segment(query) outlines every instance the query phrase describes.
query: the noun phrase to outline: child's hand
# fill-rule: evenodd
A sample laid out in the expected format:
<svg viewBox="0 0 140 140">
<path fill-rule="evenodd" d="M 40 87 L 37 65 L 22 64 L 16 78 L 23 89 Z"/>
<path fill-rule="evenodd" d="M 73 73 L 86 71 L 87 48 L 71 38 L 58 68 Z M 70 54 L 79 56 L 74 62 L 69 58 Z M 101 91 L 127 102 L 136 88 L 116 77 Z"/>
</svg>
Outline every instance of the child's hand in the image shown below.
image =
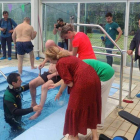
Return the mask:
<svg viewBox="0 0 140 140">
<path fill-rule="evenodd" d="M 33 107 L 33 111 L 35 112 L 43 110 L 41 109 L 43 108 L 39 105 L 37 105 Z"/>
<path fill-rule="evenodd" d="M 59 100 L 59 99 L 62 94 L 62 93 L 59 92 L 55 97 L 55 101 L 58 100 Z"/>
<path fill-rule="evenodd" d="M 52 89 L 56 87 L 56 84 L 50 84 L 48 88 L 48 89 Z"/>
</svg>

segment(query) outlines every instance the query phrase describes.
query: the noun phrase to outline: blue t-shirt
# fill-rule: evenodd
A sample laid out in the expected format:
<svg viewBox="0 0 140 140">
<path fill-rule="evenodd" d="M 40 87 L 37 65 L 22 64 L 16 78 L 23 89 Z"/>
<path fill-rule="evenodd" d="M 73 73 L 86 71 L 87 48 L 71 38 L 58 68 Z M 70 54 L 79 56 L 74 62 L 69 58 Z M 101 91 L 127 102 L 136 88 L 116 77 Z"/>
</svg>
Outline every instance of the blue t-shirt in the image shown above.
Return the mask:
<svg viewBox="0 0 140 140">
<path fill-rule="evenodd" d="M 113 23 L 108 23 L 105 25 L 105 29 L 108 34 L 110 35 L 113 40 L 116 40 L 116 36 L 118 32 L 117 29 L 119 26 L 116 22 L 111 22 Z M 106 35 L 105 41 L 105 45 L 112 45 L 113 43 L 109 40 L 107 36 Z"/>
<path fill-rule="evenodd" d="M 8 20 L 6 21 L 2 18 L 0 21 L 0 26 L 1 28 L 5 28 L 6 29 L 6 33 L 4 35 L 2 31 L 1 32 L 1 37 L 5 37 L 4 38 L 9 37 L 13 34 L 9 33 L 9 30 L 12 30 L 14 25 L 14 29 L 17 25 L 13 19 L 8 18 Z M 11 20 L 11 21 L 10 22 L 10 20 Z"/>
</svg>

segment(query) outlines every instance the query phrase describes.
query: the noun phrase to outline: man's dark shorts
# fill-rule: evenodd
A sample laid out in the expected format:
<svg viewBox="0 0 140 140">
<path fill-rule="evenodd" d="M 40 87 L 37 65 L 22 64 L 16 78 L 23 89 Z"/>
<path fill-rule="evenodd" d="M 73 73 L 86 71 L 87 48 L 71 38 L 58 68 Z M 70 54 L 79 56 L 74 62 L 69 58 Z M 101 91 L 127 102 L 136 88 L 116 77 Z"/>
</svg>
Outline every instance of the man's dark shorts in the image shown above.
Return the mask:
<svg viewBox="0 0 140 140">
<path fill-rule="evenodd" d="M 30 53 L 33 49 L 34 46 L 33 46 L 31 41 L 27 41 L 29 42 L 16 42 L 16 47 L 18 56 L 19 55 L 24 55 L 26 53 Z"/>
<path fill-rule="evenodd" d="M 45 81 L 43 82 L 47 82 L 48 80 L 47 75 L 52 74 L 48 72 L 44 72 L 40 77 Z M 55 76 L 50 79 L 51 80 L 55 83 L 59 82 L 61 80 L 60 76 Z"/>
</svg>

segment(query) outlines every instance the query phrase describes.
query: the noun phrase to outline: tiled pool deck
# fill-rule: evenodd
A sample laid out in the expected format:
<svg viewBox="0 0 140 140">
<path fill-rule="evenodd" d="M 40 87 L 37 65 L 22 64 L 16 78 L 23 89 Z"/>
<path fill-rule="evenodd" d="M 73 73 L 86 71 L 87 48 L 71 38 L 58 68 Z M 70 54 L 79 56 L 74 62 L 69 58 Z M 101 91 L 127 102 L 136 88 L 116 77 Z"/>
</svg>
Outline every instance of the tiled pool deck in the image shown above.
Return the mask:
<svg viewBox="0 0 140 140">
<path fill-rule="evenodd" d="M 111 138 L 118 135 L 127 137 L 130 140 L 132 140 L 136 130 L 136 126 L 135 126 L 128 122 L 118 116 L 118 111 L 120 110 L 114 107 L 112 111 L 106 114 L 108 115 L 105 122 L 105 126 L 103 130 L 98 130 L 98 134 L 102 133 L 106 135 Z M 131 104 L 122 102 L 122 106 L 124 107 L 124 111 L 125 110 L 136 116 L 140 117 L 140 99 L 134 96 L 140 92 L 140 76 L 133 76 L 133 79 L 132 84 L 133 84 L 132 88 L 132 92 L 131 94 L 133 98 L 134 103 Z M 6 67 L 10 67 L 17 66 L 17 61 L 18 60 L 14 59 L 10 61 L 6 60 L 0 61 L 0 68 Z M 123 81 L 123 89 L 128 89 L 129 87 L 129 76 L 128 74 L 124 74 Z M 88 130 L 88 134 L 86 136 L 80 135 L 80 140 L 90 140 L 91 135 L 90 130 Z M 24 61 L 24 66 L 30 66 L 30 63 L 28 58 L 25 58 Z M 115 75 L 116 77 L 114 83 L 118 83 L 119 85 L 119 73 L 116 72 Z M 109 97 L 108 102 L 110 104 L 111 104 L 115 102 L 118 103 L 118 101 L 113 99 L 110 99 Z M 39 60 L 35 60 L 35 65 L 38 66 L 43 60 L 41 59 Z M 125 91 L 122 92 L 124 97 L 129 93 Z M 113 95 L 114 97 L 118 98 L 118 97 L 117 93 Z M 47 65 L 44 67 L 48 68 L 49 64 L 45 64 Z M 65 140 L 67 140 L 67 135 L 66 137 L 62 139 Z M 111 109 L 109 108 L 111 107 L 107 107 L 107 110 Z M 38 140 L 37 138 L 36 136 L 36 140 Z M 54 140 L 53 138 L 52 140 Z"/>
</svg>

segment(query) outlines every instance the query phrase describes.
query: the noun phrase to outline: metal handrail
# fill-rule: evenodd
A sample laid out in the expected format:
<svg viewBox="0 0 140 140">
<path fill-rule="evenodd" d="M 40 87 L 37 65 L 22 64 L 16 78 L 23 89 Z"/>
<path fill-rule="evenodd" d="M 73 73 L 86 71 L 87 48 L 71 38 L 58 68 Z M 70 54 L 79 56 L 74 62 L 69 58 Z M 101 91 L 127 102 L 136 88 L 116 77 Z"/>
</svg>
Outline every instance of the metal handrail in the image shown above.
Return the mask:
<svg viewBox="0 0 140 140">
<path fill-rule="evenodd" d="M 120 90 L 119 99 L 119 103 L 118 108 L 120 109 L 124 108 L 121 106 L 122 102 L 122 88 L 123 74 L 123 53 L 121 49 L 120 48 L 116 43 L 109 35 L 100 25 L 94 24 L 84 24 L 78 23 L 80 24 L 74 23 L 73 24 L 73 25 L 78 26 L 83 26 L 92 27 L 96 27 L 100 28 L 102 32 L 106 35 L 113 44 L 117 47 L 121 54 L 120 53 L 121 57 L 121 61 L 120 74 Z"/>
<path fill-rule="evenodd" d="M 122 51 L 121 49 L 116 43 L 109 35 L 100 25 L 94 24 L 86 24 L 78 23 L 80 24 L 75 23 L 72 25 L 81 26 L 93 27 L 97 27 L 101 29 L 101 30 L 109 39 L 118 49 L 121 53 Z"/>
<path fill-rule="evenodd" d="M 117 57 L 121 57 L 121 55 L 113 54 L 108 53 L 98 52 L 94 51 L 94 53 L 99 54 L 110 56 Z"/>
<path fill-rule="evenodd" d="M 131 61 L 130 72 L 129 85 L 129 90 L 125 90 L 129 92 L 128 96 L 127 97 L 128 99 L 132 99 L 131 94 L 132 81 L 133 69 L 133 55 L 129 56 L 131 57 Z M 117 49 L 107 48 L 102 47 L 92 46 L 92 48 L 102 49 L 106 50 L 119 51 Z M 126 50 L 122 50 L 123 54 L 124 53 L 128 52 Z M 113 56 L 117 56 L 115 55 L 110 55 Z M 95 50 L 94 52 L 96 52 Z M 113 88 L 115 88 L 114 86 Z M 117 89 L 119 89 L 118 87 Z M 107 53 L 106 52 L 106 54 L 107 54 Z M 118 56 L 119 58 L 119 55 Z"/>
<path fill-rule="evenodd" d="M 129 85 L 129 93 L 127 97 L 128 99 L 132 99 L 131 95 L 131 91 L 132 81 L 133 67 L 133 55 L 131 55 L 131 63 L 130 72 Z"/>
<path fill-rule="evenodd" d="M 105 50 L 118 51 L 118 49 L 106 48 L 104 47 L 92 46 L 92 48 L 101 49 Z M 126 50 L 121 50 L 122 52 L 126 52 Z"/>
<path fill-rule="evenodd" d="M 7 79 L 6 75 L 0 70 L 0 72 L 3 76 L 6 80 Z"/>
</svg>

